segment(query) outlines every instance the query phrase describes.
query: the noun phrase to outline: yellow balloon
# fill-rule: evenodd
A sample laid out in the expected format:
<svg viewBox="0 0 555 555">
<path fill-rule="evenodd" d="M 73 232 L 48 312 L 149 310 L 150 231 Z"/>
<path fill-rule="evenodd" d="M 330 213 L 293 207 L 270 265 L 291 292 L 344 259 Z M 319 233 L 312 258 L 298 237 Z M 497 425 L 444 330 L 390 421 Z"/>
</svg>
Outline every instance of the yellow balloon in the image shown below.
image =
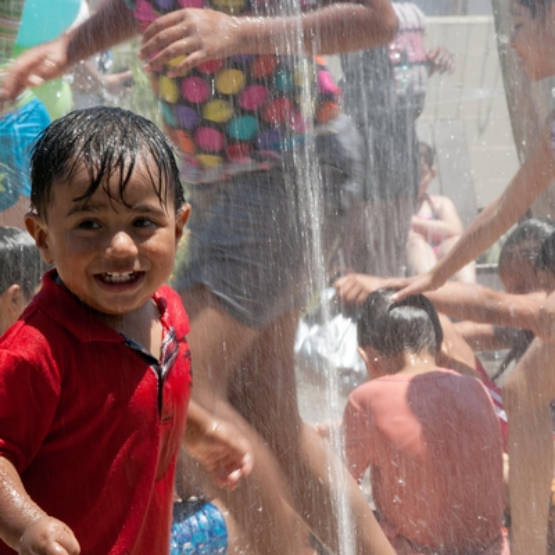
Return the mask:
<svg viewBox="0 0 555 555">
<path fill-rule="evenodd" d="M 185 59 L 185 56 L 181 55 L 177 56 L 168 61 L 167 65 L 172 68 L 177 66 L 182 63 Z"/>
<path fill-rule="evenodd" d="M 195 157 L 200 161 L 200 162 L 204 168 L 211 168 L 216 167 L 221 165 L 223 161 L 222 157 L 215 155 L 204 154 L 200 154 Z"/>
<path fill-rule="evenodd" d="M 233 113 L 233 109 L 230 103 L 224 100 L 217 99 L 209 102 L 203 107 L 203 118 L 217 123 L 222 123 L 228 121 L 232 117 Z"/>
<path fill-rule="evenodd" d="M 160 76 L 158 83 L 158 87 L 160 98 L 166 102 L 171 103 L 176 103 L 179 97 L 179 90 L 175 81 L 165 76 Z"/>
<path fill-rule="evenodd" d="M 240 13 L 244 9 L 245 5 L 245 0 L 212 0 L 212 5 L 220 11 L 223 11 L 227 13 L 233 14 Z"/>
<path fill-rule="evenodd" d="M 243 72 L 237 69 L 225 69 L 218 73 L 215 84 L 218 91 L 223 94 L 236 94 L 244 88 L 246 80 Z"/>
</svg>

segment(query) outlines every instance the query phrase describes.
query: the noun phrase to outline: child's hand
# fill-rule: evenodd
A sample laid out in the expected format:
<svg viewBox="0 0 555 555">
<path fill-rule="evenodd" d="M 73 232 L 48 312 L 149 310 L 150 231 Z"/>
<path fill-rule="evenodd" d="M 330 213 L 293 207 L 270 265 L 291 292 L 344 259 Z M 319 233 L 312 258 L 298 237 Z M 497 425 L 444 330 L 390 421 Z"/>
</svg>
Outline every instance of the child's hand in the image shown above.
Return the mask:
<svg viewBox="0 0 555 555">
<path fill-rule="evenodd" d="M 395 288 L 400 289 L 391 298 L 393 302 L 398 302 L 411 295 L 415 295 L 427 292 L 438 288 L 446 282 L 435 275 L 432 271 L 426 273 L 406 278 L 400 278 Z"/>
<path fill-rule="evenodd" d="M 214 418 L 202 435 L 185 433 L 185 444 L 190 455 L 199 462 L 212 476 L 219 486 L 233 489 L 241 478 L 248 475 L 252 469 L 253 462 L 251 445 L 232 424 Z"/>
<path fill-rule="evenodd" d="M 35 521 L 25 529 L 19 542 L 18 549 L 18 553 L 22 555 L 76 555 L 80 553 L 80 547 L 71 529 L 65 524 L 57 519 L 48 516 L 44 516 Z"/>
<path fill-rule="evenodd" d="M 365 274 L 353 273 L 337 279 L 334 284 L 338 295 L 342 301 L 348 304 L 363 304 L 371 293 L 381 288 L 388 287 L 395 288 L 402 287 L 406 282 L 406 278 L 385 278 Z"/>
<path fill-rule="evenodd" d="M 453 73 L 455 64 L 454 63 L 454 55 L 446 49 L 441 47 L 434 48 L 427 53 L 427 57 L 429 65 L 429 74 L 431 75 L 436 72 L 441 73 Z"/>
<path fill-rule="evenodd" d="M 173 77 L 185 75 L 190 69 L 206 61 L 228 56 L 238 53 L 240 45 L 239 26 L 239 19 L 224 13 L 208 9 L 187 8 L 168 13 L 158 18 L 148 26 L 143 35 L 143 43 L 139 56 L 148 61 L 147 69 L 160 67 L 171 61 L 171 66 L 168 70 L 167 75 Z"/>
</svg>

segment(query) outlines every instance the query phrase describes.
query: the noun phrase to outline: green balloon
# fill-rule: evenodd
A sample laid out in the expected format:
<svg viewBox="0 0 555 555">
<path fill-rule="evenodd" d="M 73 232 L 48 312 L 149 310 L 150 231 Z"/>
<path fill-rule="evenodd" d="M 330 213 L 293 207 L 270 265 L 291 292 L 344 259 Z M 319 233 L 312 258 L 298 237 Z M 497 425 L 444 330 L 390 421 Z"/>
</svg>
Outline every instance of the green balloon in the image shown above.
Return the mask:
<svg viewBox="0 0 555 555">
<path fill-rule="evenodd" d="M 72 108 L 72 92 L 69 83 L 60 77 L 51 81 L 47 82 L 40 86 L 32 89 L 34 94 L 43 102 L 52 120 L 58 119 L 69 112 Z"/>
</svg>

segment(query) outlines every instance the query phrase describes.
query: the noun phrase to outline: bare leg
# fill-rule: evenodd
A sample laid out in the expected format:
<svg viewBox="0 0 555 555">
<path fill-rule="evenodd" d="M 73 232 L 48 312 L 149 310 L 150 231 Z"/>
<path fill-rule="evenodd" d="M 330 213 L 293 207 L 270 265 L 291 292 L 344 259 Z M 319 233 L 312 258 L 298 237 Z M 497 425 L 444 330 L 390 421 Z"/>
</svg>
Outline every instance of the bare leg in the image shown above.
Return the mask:
<svg viewBox="0 0 555 555">
<path fill-rule="evenodd" d="M 232 492 L 221 490 L 212 485 L 208 488 L 211 494 L 220 498 L 232 513 L 237 524 L 256 553 L 269 555 L 298 554 L 303 552 L 308 530 L 287 502 L 288 488 L 272 456 L 262 441 L 252 429 L 226 401 L 227 387 L 232 368 L 254 342 L 258 332 L 240 324 L 223 310 L 210 292 L 204 288 L 200 287 L 182 294 L 183 300 L 191 319 L 191 329 L 188 338 L 191 349 L 194 381 L 193 396 L 200 404 L 220 417 L 233 423 L 252 444 L 255 464 L 251 474 L 240 481 L 238 487 Z M 183 461 L 185 475 L 192 478 L 193 484 L 202 480 L 206 485 L 206 476 L 190 461 Z M 190 485 L 182 483 L 181 488 L 191 490 Z"/>
<path fill-rule="evenodd" d="M 340 544 L 337 515 L 334 510 L 332 482 L 341 485 L 341 497 L 347 501 L 355 533 L 356 553 L 379 554 L 393 553 L 366 500 L 354 480 L 339 461 L 334 457 L 321 438 L 308 426 L 302 422 L 298 410 L 294 369 L 293 345 L 298 316 L 293 312 L 283 316 L 266 328 L 257 340 L 240 368 L 240 375 L 232 380 L 231 395 L 232 403 L 241 410 L 270 446 L 278 460 L 291 488 L 296 508 L 319 538 L 334 553 L 338 553 Z"/>
<path fill-rule="evenodd" d="M 555 395 L 555 372 L 552 362 L 555 356 L 555 345 L 536 339 L 520 361 L 515 370 L 510 376 L 503 389 L 505 406 L 509 417 L 509 487 L 511 518 L 511 552 L 515 555 L 544 555 L 547 549 L 547 528 L 550 500 L 550 491 L 553 469 L 552 424 L 550 410 L 550 404 Z"/>
</svg>

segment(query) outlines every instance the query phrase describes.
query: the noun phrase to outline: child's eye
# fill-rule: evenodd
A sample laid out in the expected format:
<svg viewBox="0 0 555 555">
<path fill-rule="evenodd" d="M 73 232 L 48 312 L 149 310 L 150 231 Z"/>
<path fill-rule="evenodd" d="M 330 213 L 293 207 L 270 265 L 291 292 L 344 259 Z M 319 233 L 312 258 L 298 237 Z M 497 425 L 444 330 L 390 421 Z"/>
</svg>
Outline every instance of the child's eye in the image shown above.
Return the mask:
<svg viewBox="0 0 555 555">
<path fill-rule="evenodd" d="M 157 224 L 151 219 L 146 217 L 143 217 L 135 219 L 133 223 L 135 227 L 144 228 L 156 227 Z"/>
<path fill-rule="evenodd" d="M 78 223 L 77 227 L 80 229 L 87 230 L 95 230 L 100 228 L 100 224 L 96 221 L 87 219 L 82 221 Z"/>
</svg>

